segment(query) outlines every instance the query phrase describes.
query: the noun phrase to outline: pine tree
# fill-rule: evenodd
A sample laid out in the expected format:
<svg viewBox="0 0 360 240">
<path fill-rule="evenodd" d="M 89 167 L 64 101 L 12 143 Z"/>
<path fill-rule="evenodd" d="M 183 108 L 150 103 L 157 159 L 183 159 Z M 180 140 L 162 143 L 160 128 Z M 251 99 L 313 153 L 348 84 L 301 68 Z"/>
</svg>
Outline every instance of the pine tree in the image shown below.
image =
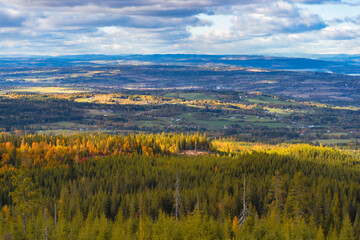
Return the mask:
<svg viewBox="0 0 360 240">
<path fill-rule="evenodd" d="M 337 240 L 339 239 L 338 236 L 336 229 L 332 227 L 329 232 L 327 238 L 327 240 Z"/>
<path fill-rule="evenodd" d="M 284 197 L 285 193 L 284 188 L 284 184 L 279 172 L 277 171 L 276 170 L 275 175 L 272 179 L 271 184 L 271 188 L 270 188 L 268 196 L 270 200 L 270 204 L 268 205 L 270 210 L 275 212 L 276 217 L 276 221 L 279 221 L 282 211 L 284 204 Z"/>
<path fill-rule="evenodd" d="M 25 235 L 26 233 L 26 221 L 29 214 L 31 214 L 38 205 L 39 201 L 39 191 L 36 187 L 36 185 L 28 175 L 28 171 L 23 167 L 19 168 L 21 169 L 16 170 L 13 174 L 11 178 L 13 186 L 15 187 L 14 191 L 10 192 L 9 194 L 12 198 L 15 205 L 15 210 L 17 214 L 22 216 L 23 220 L 23 226 Z"/>
<path fill-rule="evenodd" d="M 331 214 L 334 228 L 335 228 L 338 233 L 340 231 L 341 223 L 341 218 L 340 214 L 341 214 L 340 206 L 339 197 L 337 193 L 335 193 L 334 196 L 334 198 L 332 202 Z"/>
<path fill-rule="evenodd" d="M 293 218 L 297 220 L 306 216 L 308 211 L 308 203 L 309 195 L 307 186 L 306 186 L 304 177 L 302 173 L 298 172 L 299 173 L 296 173 L 292 181 L 291 182 L 286 204 L 286 210 L 288 215 Z"/>
<path fill-rule="evenodd" d="M 345 218 L 343 220 L 342 225 L 339 236 L 339 240 L 355 240 L 353 227 L 350 221 L 350 219 L 348 215 L 345 215 Z"/>
<path fill-rule="evenodd" d="M 127 239 L 126 237 L 126 233 L 125 228 L 126 230 L 125 220 L 124 220 L 122 212 L 119 211 L 116 217 L 116 219 L 112 227 L 112 229 L 111 240 L 123 239 Z"/>
<path fill-rule="evenodd" d="M 356 215 L 353 226 L 355 239 L 360 239 L 360 220 L 359 211 Z"/>
<path fill-rule="evenodd" d="M 316 235 L 315 240 L 325 240 L 325 236 L 322 228 L 320 226 Z"/>
</svg>

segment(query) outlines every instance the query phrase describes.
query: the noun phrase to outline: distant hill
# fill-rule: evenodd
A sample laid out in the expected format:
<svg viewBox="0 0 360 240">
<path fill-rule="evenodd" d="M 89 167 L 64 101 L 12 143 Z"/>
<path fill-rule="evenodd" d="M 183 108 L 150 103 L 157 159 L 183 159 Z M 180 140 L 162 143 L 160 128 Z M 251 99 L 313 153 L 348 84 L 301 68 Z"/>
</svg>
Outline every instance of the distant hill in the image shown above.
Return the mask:
<svg viewBox="0 0 360 240">
<path fill-rule="evenodd" d="M 140 64 L 185 65 L 236 66 L 242 67 L 281 70 L 310 71 L 335 73 L 344 74 L 360 74 L 360 56 L 354 55 L 314 55 L 314 58 L 300 58 L 278 57 L 251 55 L 205 55 L 183 54 L 166 54 L 158 55 L 121 55 L 117 56 L 113 55 L 75 55 L 52 57 L 43 56 L 34 57 L 0 58 L 0 63 L 1 67 L 50 67 L 81 66 L 85 65 L 94 66 L 99 65 Z"/>
</svg>

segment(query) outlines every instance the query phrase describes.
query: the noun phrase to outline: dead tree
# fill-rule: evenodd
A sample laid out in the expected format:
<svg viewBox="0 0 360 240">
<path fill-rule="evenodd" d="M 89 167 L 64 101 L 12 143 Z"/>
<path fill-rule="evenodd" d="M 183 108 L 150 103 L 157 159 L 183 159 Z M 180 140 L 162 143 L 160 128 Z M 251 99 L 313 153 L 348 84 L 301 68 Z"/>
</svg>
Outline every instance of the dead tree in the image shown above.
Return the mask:
<svg viewBox="0 0 360 240">
<path fill-rule="evenodd" d="M 57 206 L 55 202 L 54 209 L 54 219 L 55 229 L 57 226 Z"/>
<path fill-rule="evenodd" d="M 244 181 L 243 198 L 243 208 L 240 214 L 238 219 L 238 223 L 240 226 L 244 224 L 249 213 L 248 208 L 248 204 L 246 202 L 246 180 L 244 177 Z"/>
<path fill-rule="evenodd" d="M 199 211 L 200 209 L 200 204 L 199 197 L 199 193 L 197 190 L 197 199 L 195 207 L 195 209 Z"/>
<path fill-rule="evenodd" d="M 178 171 L 176 176 L 175 191 L 175 219 L 178 220 L 176 219 L 180 218 L 181 214 L 181 210 L 180 208 L 181 204 L 180 191 L 180 181 Z"/>
</svg>

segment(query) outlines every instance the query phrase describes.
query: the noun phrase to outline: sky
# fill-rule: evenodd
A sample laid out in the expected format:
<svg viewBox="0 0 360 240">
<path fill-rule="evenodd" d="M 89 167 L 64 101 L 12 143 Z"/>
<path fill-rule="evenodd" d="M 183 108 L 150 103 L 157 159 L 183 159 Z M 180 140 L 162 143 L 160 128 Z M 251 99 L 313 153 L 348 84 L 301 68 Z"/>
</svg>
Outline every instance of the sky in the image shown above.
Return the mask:
<svg viewBox="0 0 360 240">
<path fill-rule="evenodd" d="M 310 54 L 360 54 L 360 0 L 215 0 L 0 0 L 0 55 L 6 56 L 31 55 L 108 54 L 112 55 L 129 54 L 160 54 L 173 53 L 196 54 L 250 54 L 296 56 Z"/>
</svg>

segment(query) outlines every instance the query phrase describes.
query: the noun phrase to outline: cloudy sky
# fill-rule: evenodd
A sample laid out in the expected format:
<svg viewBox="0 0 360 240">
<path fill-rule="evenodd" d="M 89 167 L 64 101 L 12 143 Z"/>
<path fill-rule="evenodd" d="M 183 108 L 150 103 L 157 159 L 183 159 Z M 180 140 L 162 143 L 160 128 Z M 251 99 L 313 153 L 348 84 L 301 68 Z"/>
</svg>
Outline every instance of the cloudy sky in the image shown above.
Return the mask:
<svg viewBox="0 0 360 240">
<path fill-rule="evenodd" d="M 185 53 L 208 54 L 256 54 L 298 56 L 302 54 L 360 54 L 360 0 L 203 0 L 0 0 L 0 55 L 56 55 L 79 54 L 124 54 Z"/>
</svg>

